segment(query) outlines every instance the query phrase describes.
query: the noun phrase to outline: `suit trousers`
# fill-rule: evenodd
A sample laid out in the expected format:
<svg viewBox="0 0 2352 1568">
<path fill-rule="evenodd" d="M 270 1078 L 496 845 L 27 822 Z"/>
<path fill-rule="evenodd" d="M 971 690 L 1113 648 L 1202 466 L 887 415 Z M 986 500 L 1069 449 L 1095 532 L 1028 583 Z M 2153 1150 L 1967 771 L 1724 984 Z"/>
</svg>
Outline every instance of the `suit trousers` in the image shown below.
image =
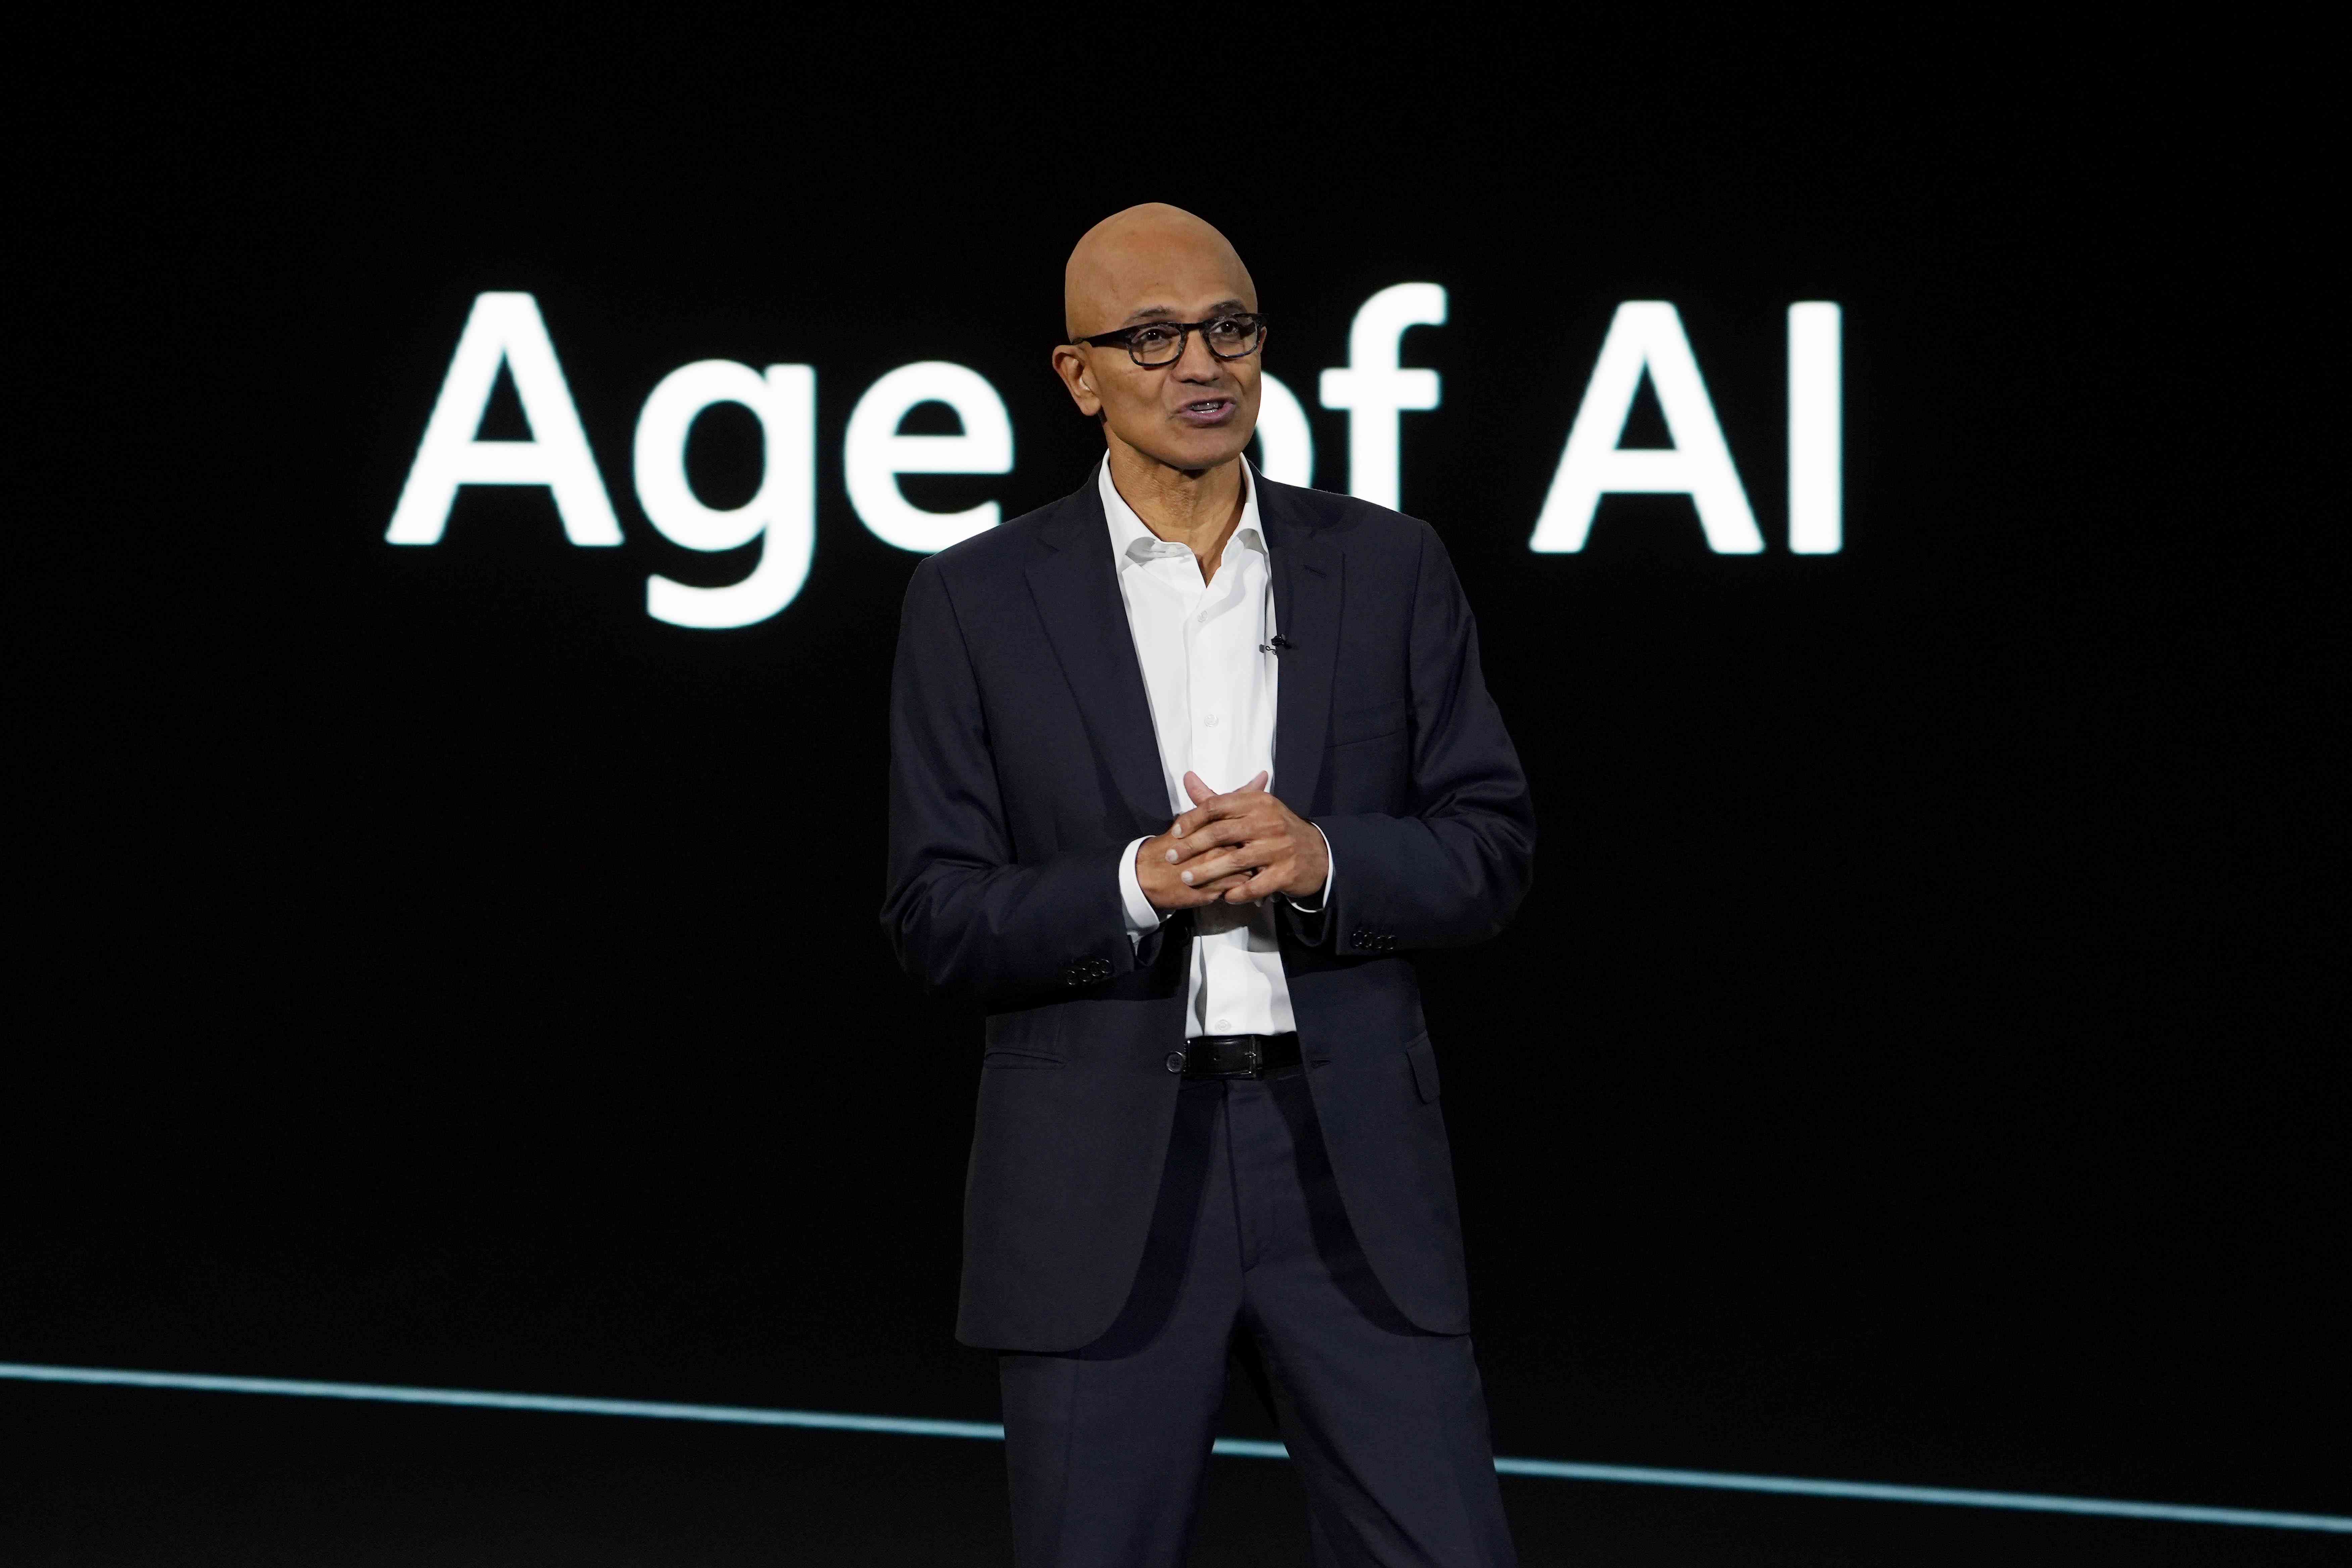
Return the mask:
<svg viewBox="0 0 2352 1568">
<path fill-rule="evenodd" d="M 1421 1331 L 1391 1304 L 1349 1226 L 1302 1068 L 1265 1079 L 1185 1082 L 1143 1261 L 1127 1306 L 1103 1338 L 1074 1352 L 1003 1354 L 1000 1365 L 1017 1557 L 1021 1568 L 1173 1568 L 1183 1562 L 1234 1350 L 1257 1371 L 1306 1489 L 1313 1563 L 1321 1568 L 1507 1568 L 1516 1563 L 1493 1466 L 1487 1412 L 1469 1337 Z"/>
</svg>

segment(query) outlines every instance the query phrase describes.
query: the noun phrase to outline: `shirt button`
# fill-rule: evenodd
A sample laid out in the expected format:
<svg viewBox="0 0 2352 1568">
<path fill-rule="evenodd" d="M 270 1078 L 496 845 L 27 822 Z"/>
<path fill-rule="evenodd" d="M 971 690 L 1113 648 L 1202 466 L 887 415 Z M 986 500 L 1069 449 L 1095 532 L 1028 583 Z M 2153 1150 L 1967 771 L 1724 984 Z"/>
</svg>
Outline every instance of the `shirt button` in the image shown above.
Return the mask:
<svg viewBox="0 0 2352 1568">
<path fill-rule="evenodd" d="M 1210 613 L 1204 611 L 1199 614 L 1196 618 L 1198 623 L 1204 625 L 1208 623 L 1211 618 Z"/>
<path fill-rule="evenodd" d="M 1207 727 L 1216 727 L 1221 721 L 1221 716 L 1215 713 L 1211 713 L 1205 716 L 1204 722 Z"/>
</svg>

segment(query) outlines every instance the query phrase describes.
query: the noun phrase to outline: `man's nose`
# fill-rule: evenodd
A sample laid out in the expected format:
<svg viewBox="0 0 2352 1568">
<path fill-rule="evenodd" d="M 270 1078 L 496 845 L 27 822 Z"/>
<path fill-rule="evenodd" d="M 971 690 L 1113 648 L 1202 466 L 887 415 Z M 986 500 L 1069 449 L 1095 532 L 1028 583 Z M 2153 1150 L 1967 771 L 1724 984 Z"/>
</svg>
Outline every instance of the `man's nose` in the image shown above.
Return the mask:
<svg viewBox="0 0 2352 1568">
<path fill-rule="evenodd" d="M 1209 350 L 1205 331 L 1193 331 L 1186 334 L 1182 352 L 1172 368 L 1172 374 L 1176 378 L 1192 382 L 1209 382 L 1220 379 L 1224 373 L 1223 363 Z"/>
</svg>

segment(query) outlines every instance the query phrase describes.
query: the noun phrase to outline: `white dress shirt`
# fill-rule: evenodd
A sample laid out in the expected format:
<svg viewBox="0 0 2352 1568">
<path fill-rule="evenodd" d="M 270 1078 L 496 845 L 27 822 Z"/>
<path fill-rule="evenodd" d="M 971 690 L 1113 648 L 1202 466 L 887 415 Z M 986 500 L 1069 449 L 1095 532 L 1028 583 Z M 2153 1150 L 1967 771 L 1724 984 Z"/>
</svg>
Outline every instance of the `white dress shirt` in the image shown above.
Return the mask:
<svg viewBox="0 0 2352 1568">
<path fill-rule="evenodd" d="M 1128 620 L 1147 690 L 1172 817 L 1193 806 L 1181 781 L 1189 769 L 1219 794 L 1237 788 L 1273 765 L 1279 658 L 1263 647 L 1275 635 L 1270 555 L 1257 510 L 1255 477 L 1243 458 L 1244 510 L 1212 582 L 1204 582 L 1191 547 L 1157 538 L 1118 494 L 1106 461 L 1098 471 L 1099 489 Z M 1296 1027 L 1270 907 L 1214 904 L 1195 909 L 1187 1017 L 1187 1035 L 1277 1034 Z M 1165 918 L 1145 898 L 1136 871 L 1139 838 L 1127 847 L 1118 871 L 1129 935 L 1138 942 Z M 1330 888 L 1327 884 L 1308 909 L 1319 909 Z M 1278 794 L 1281 781 L 1270 775 L 1265 788 Z"/>
</svg>

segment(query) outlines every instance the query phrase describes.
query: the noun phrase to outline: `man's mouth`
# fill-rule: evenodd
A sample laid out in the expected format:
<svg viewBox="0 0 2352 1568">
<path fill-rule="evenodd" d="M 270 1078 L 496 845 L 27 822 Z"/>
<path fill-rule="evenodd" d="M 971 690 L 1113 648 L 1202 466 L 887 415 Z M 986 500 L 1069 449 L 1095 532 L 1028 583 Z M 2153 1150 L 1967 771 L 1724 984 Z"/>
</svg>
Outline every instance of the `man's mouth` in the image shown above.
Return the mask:
<svg viewBox="0 0 2352 1568">
<path fill-rule="evenodd" d="M 1237 406 L 1234 399 L 1225 397 L 1212 397 L 1193 400 L 1181 405 L 1178 411 L 1179 417 L 1185 423 L 1203 426 L 1213 426 L 1228 422 L 1234 413 Z"/>
</svg>

